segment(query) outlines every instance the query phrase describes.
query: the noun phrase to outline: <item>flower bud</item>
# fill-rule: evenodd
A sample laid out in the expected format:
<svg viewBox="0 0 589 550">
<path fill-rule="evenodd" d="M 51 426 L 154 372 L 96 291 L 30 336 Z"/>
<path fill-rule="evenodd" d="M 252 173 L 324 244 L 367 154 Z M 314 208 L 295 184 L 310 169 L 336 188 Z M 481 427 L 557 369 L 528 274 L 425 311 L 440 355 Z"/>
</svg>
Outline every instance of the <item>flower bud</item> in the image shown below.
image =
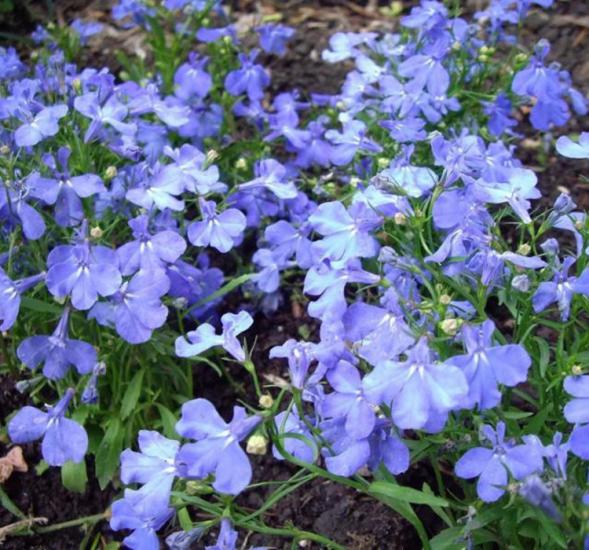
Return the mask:
<svg viewBox="0 0 589 550">
<path fill-rule="evenodd" d="M 212 149 L 206 152 L 206 160 L 207 164 L 211 164 L 212 163 L 217 159 L 218 159 L 220 155 L 219 155 L 218 151 Z"/>
<path fill-rule="evenodd" d="M 526 256 L 531 252 L 531 248 L 529 244 L 525 243 L 521 244 L 517 250 L 517 253 L 521 255 Z"/>
<path fill-rule="evenodd" d="M 407 218 L 405 214 L 401 212 L 397 212 L 394 216 L 394 222 L 398 225 L 405 225 L 407 222 Z"/>
<path fill-rule="evenodd" d="M 116 167 L 111 165 L 110 167 L 109 165 L 105 171 L 105 179 L 109 180 L 115 177 L 116 177 L 118 172 Z"/>
<path fill-rule="evenodd" d="M 571 372 L 573 376 L 579 376 L 583 374 L 583 369 L 581 365 L 576 364 L 571 367 Z"/>
<path fill-rule="evenodd" d="M 0 154 L 4 155 L 8 155 L 10 152 L 10 147 L 7 145 L 2 145 L 0 148 Z"/>
<path fill-rule="evenodd" d="M 240 157 L 235 163 L 235 168 L 239 170 L 244 170 L 246 169 L 248 165 L 247 161 L 244 157 Z"/>
<path fill-rule="evenodd" d="M 78 93 L 82 90 L 82 85 L 81 81 L 77 78 L 72 81 L 72 87 L 75 92 Z"/>
<path fill-rule="evenodd" d="M 450 295 L 446 294 L 442 294 L 439 299 L 440 304 L 444 305 L 446 306 L 450 304 L 452 300 L 452 298 Z"/>
<path fill-rule="evenodd" d="M 377 165 L 378 169 L 384 169 L 388 167 L 390 163 L 390 161 L 388 158 L 384 157 L 378 157 L 377 161 Z"/>
<path fill-rule="evenodd" d="M 273 406 L 274 402 L 272 396 L 269 394 L 263 394 L 259 399 L 258 403 L 261 407 L 265 409 L 269 409 Z"/>
<path fill-rule="evenodd" d="M 268 442 L 267 438 L 260 434 L 254 434 L 247 439 L 246 451 L 248 454 L 257 455 L 262 455 L 266 454 Z"/>
<path fill-rule="evenodd" d="M 448 318 L 441 322 L 440 325 L 441 330 L 446 334 L 450 336 L 454 336 L 456 335 L 461 324 L 462 324 L 460 319 L 452 318 Z"/>
<path fill-rule="evenodd" d="M 90 233 L 91 238 L 96 239 L 100 239 L 103 235 L 103 230 L 98 226 L 94 226 L 96 227 L 91 228 Z"/>
</svg>

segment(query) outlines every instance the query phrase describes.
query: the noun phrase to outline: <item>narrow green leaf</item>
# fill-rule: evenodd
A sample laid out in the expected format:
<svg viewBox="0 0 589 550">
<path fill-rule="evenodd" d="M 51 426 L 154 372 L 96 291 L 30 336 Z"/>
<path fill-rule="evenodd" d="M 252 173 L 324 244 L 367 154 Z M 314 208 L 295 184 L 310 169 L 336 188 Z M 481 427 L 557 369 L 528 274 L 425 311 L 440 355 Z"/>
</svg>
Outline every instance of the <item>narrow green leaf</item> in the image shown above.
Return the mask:
<svg viewBox="0 0 589 550">
<path fill-rule="evenodd" d="M 71 461 L 66 462 L 61 468 L 61 476 L 64 487 L 71 491 L 79 493 L 85 493 L 88 479 L 87 474 L 86 464 L 83 459 L 80 463 L 75 463 Z"/>
<path fill-rule="evenodd" d="M 6 510 L 15 516 L 21 519 L 26 519 L 26 515 L 15 505 L 9 497 L 4 491 L 0 485 L 0 505 Z"/>
<path fill-rule="evenodd" d="M 122 450 L 124 433 L 119 418 L 113 417 L 110 421 L 108 428 L 98 448 L 96 455 L 96 473 L 101 489 L 104 489 L 112 478 L 119 465 L 119 457 Z"/>
<path fill-rule="evenodd" d="M 143 379 L 145 370 L 141 369 L 134 375 L 126 390 L 122 400 L 121 409 L 121 417 L 124 421 L 133 411 L 138 401 L 141 392 Z"/>
<path fill-rule="evenodd" d="M 62 308 L 52 303 L 48 303 L 28 296 L 21 296 L 21 306 L 26 309 L 41 313 L 49 313 L 59 315 L 62 313 Z"/>
<path fill-rule="evenodd" d="M 371 494 L 380 495 L 384 495 L 390 498 L 413 504 L 419 504 L 431 506 L 444 507 L 448 506 L 448 502 L 443 498 L 408 487 L 393 484 L 386 481 L 376 481 L 369 485 L 368 489 Z"/>
<path fill-rule="evenodd" d="M 168 438 L 173 439 L 179 439 L 179 435 L 175 432 L 175 426 L 178 420 L 174 414 L 166 407 L 160 404 L 156 404 L 161 418 L 164 435 Z"/>
</svg>

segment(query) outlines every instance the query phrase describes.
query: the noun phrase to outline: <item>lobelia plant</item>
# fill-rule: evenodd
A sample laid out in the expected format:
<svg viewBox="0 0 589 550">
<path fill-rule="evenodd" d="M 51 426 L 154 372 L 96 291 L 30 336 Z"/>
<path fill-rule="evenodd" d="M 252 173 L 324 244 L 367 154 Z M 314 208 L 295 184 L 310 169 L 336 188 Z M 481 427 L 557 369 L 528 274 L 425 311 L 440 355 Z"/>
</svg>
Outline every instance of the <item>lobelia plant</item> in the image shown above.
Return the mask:
<svg viewBox="0 0 589 550">
<path fill-rule="evenodd" d="M 48 466 L 61 466 L 64 484 L 78 491 L 86 478 L 85 454 L 93 455 L 99 484 L 124 489 L 107 514 L 78 519 L 89 524 L 109 516 L 112 531 L 122 531 L 123 546 L 140 550 L 160 548 L 160 534 L 169 548 L 238 548 L 246 532 L 255 548 L 266 548 L 277 536 L 336 549 L 344 546 L 321 534 L 275 523 L 270 508 L 314 480 L 327 480 L 382 502 L 410 522 L 423 548 L 490 547 L 578 547 L 589 544 L 586 504 L 589 417 L 587 216 L 567 194 L 560 195 L 551 208 L 539 208 L 539 176 L 518 158 L 519 122 L 526 111 L 533 131 L 550 145 L 554 129 L 587 112 L 587 98 L 571 85 L 571 75 L 550 61 L 550 45 L 543 39 L 530 51 L 511 34 L 532 8 L 551 8 L 552 0 L 496 0 L 467 19 L 437 0 L 424 0 L 401 18 L 399 32 L 336 33 L 322 55 L 324 62 L 350 64 L 339 94 L 273 93 L 268 60 L 284 54 L 295 30 L 274 21 L 256 22 L 256 48 L 247 48 L 219 0 L 120 0 L 112 13 L 123 26 L 140 26 L 150 49 L 149 63 L 120 56 L 123 72 L 76 67 L 72 55 L 101 27 L 76 20 L 66 29 L 35 30 L 38 54 L 29 66 L 11 49 L 0 49 L 1 194 L 0 327 L 6 370 L 37 404 L 47 397 L 55 406 L 26 406 L 6 420 L 11 442 L 24 444 L 41 439 L 41 453 Z M 318 329 L 276 343 L 265 358 L 254 347 L 260 316 L 270 316 L 288 302 L 305 304 Z M 210 366 L 235 397 L 231 421 L 225 420 L 226 403 L 203 398 L 201 372 Z M 248 456 L 269 452 L 276 460 L 291 463 L 287 480 L 264 479 Z M 589 159 L 589 134 L 557 138 L 556 153 L 571 159 Z M 431 475 L 418 489 L 403 485 L 399 477 L 420 463 Z M 419 505 L 429 506 L 442 525 L 434 530 L 422 522 Z M 241 495 L 256 490 L 264 503 L 253 511 Z M 278 359 L 287 374 L 268 373 L 266 359 Z"/>
</svg>

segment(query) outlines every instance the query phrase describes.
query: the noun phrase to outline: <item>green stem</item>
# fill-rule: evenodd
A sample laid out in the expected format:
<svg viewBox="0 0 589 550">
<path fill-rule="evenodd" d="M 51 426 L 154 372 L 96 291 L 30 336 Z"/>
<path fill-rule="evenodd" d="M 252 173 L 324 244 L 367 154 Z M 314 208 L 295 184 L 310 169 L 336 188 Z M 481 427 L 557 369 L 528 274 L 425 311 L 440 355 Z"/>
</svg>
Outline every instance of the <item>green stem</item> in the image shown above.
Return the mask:
<svg viewBox="0 0 589 550">
<path fill-rule="evenodd" d="M 75 519 L 45 527 L 35 528 L 35 533 L 47 533 L 78 526 L 87 524 L 91 525 L 107 519 L 109 515 L 106 511 L 102 513 Z"/>
</svg>

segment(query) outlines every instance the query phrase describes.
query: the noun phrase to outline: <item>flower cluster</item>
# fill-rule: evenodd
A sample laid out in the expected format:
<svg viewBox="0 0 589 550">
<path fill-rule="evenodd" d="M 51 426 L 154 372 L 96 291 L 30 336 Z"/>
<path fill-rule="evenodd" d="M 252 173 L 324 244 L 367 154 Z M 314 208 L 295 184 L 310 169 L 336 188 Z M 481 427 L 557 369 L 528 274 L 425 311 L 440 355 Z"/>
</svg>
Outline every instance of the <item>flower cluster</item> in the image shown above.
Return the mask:
<svg viewBox="0 0 589 550">
<path fill-rule="evenodd" d="M 272 93 L 267 57 L 283 55 L 294 29 L 267 21 L 256 28 L 258 47 L 248 51 L 218 1 L 166 0 L 160 5 L 134 0 L 121 0 L 112 15 L 123 24 L 140 25 L 154 40 L 155 76 L 127 66 L 122 82 L 107 70 L 80 69 L 70 62 L 49 33 L 34 34 L 46 53 L 30 68 L 10 49 L 0 51 L 1 178 L 0 225 L 7 244 L 0 270 L 0 330 L 10 331 L 18 359 L 32 372 L 41 366 L 43 376 L 26 381 L 68 390 L 47 413 L 28 405 L 9 421 L 8 434 L 16 444 L 41 439 L 43 456 L 50 466 L 82 461 L 90 443 L 82 425 L 107 428 L 92 452 L 132 445 L 139 423 L 138 452 L 127 447 L 120 456 L 124 496 L 112 505 L 111 528 L 132 531 L 123 541 L 129 549 L 159 548 L 157 532 L 178 513 L 184 531 L 167 537 L 170 548 L 186 548 L 212 525 L 221 524 L 217 548 L 236 548 L 235 523 L 264 534 L 266 526 L 232 499 L 248 488 L 254 472 L 240 441 L 255 455 L 271 441 L 274 458 L 377 495 L 368 475 L 388 483 L 420 459 L 430 458 L 441 481 L 439 463 L 453 464 L 456 478 L 479 481 L 462 485 L 465 502 L 493 504 L 509 492 L 525 520 L 532 518 L 526 506 L 562 525 L 570 538 L 579 520 L 565 505 L 573 501 L 589 455 L 589 377 L 583 374 L 584 316 L 589 280 L 586 214 L 564 193 L 545 211 L 534 210 L 541 193 L 536 172 L 522 163 L 513 139 L 524 111 L 534 129 L 543 133 L 587 112 L 587 100 L 573 85 L 569 73 L 548 62 L 549 44 L 542 39 L 529 55 L 518 53 L 508 67 L 501 58 L 516 40 L 509 32 L 534 6 L 550 7 L 552 0 L 495 0 L 470 20 L 456 15 L 440 1 L 424 0 L 401 19 L 399 33 L 335 33 L 322 55 L 325 62 L 352 66 L 338 94 Z M 296 294 L 320 328 L 310 337 L 286 340 L 270 349 L 269 358 L 281 360 L 289 378 L 267 376 L 281 391 L 260 384 L 263 365 L 256 365 L 243 337 L 261 315 L 270 315 Z M 235 406 L 231 422 L 225 422 L 211 402 L 194 396 L 192 363 L 206 363 L 234 378 L 218 359 L 223 350 L 251 376 L 260 410 Z M 589 159 L 589 135 L 558 138 L 556 151 L 567 158 Z M 492 541 L 468 522 L 456 525 L 444 514 L 450 530 L 470 543 Z M 31 336 L 26 311 L 50 313 L 53 327 Z M 173 51 L 187 54 L 173 63 L 157 41 L 169 34 L 161 22 L 174 20 Z M 69 29 L 83 42 L 100 28 L 77 22 Z M 84 384 L 75 421 L 64 416 L 80 384 Z M 120 412 L 115 419 L 101 410 L 101 391 Z M 189 506 L 201 507 L 210 519 L 192 523 Z M 116 468 L 98 464 L 107 482 Z M 169 419 L 181 405 L 181 417 L 172 430 Z M 554 528 L 546 528 L 541 537 L 554 537 Z M 573 397 L 564 407 L 563 390 Z"/>
</svg>

